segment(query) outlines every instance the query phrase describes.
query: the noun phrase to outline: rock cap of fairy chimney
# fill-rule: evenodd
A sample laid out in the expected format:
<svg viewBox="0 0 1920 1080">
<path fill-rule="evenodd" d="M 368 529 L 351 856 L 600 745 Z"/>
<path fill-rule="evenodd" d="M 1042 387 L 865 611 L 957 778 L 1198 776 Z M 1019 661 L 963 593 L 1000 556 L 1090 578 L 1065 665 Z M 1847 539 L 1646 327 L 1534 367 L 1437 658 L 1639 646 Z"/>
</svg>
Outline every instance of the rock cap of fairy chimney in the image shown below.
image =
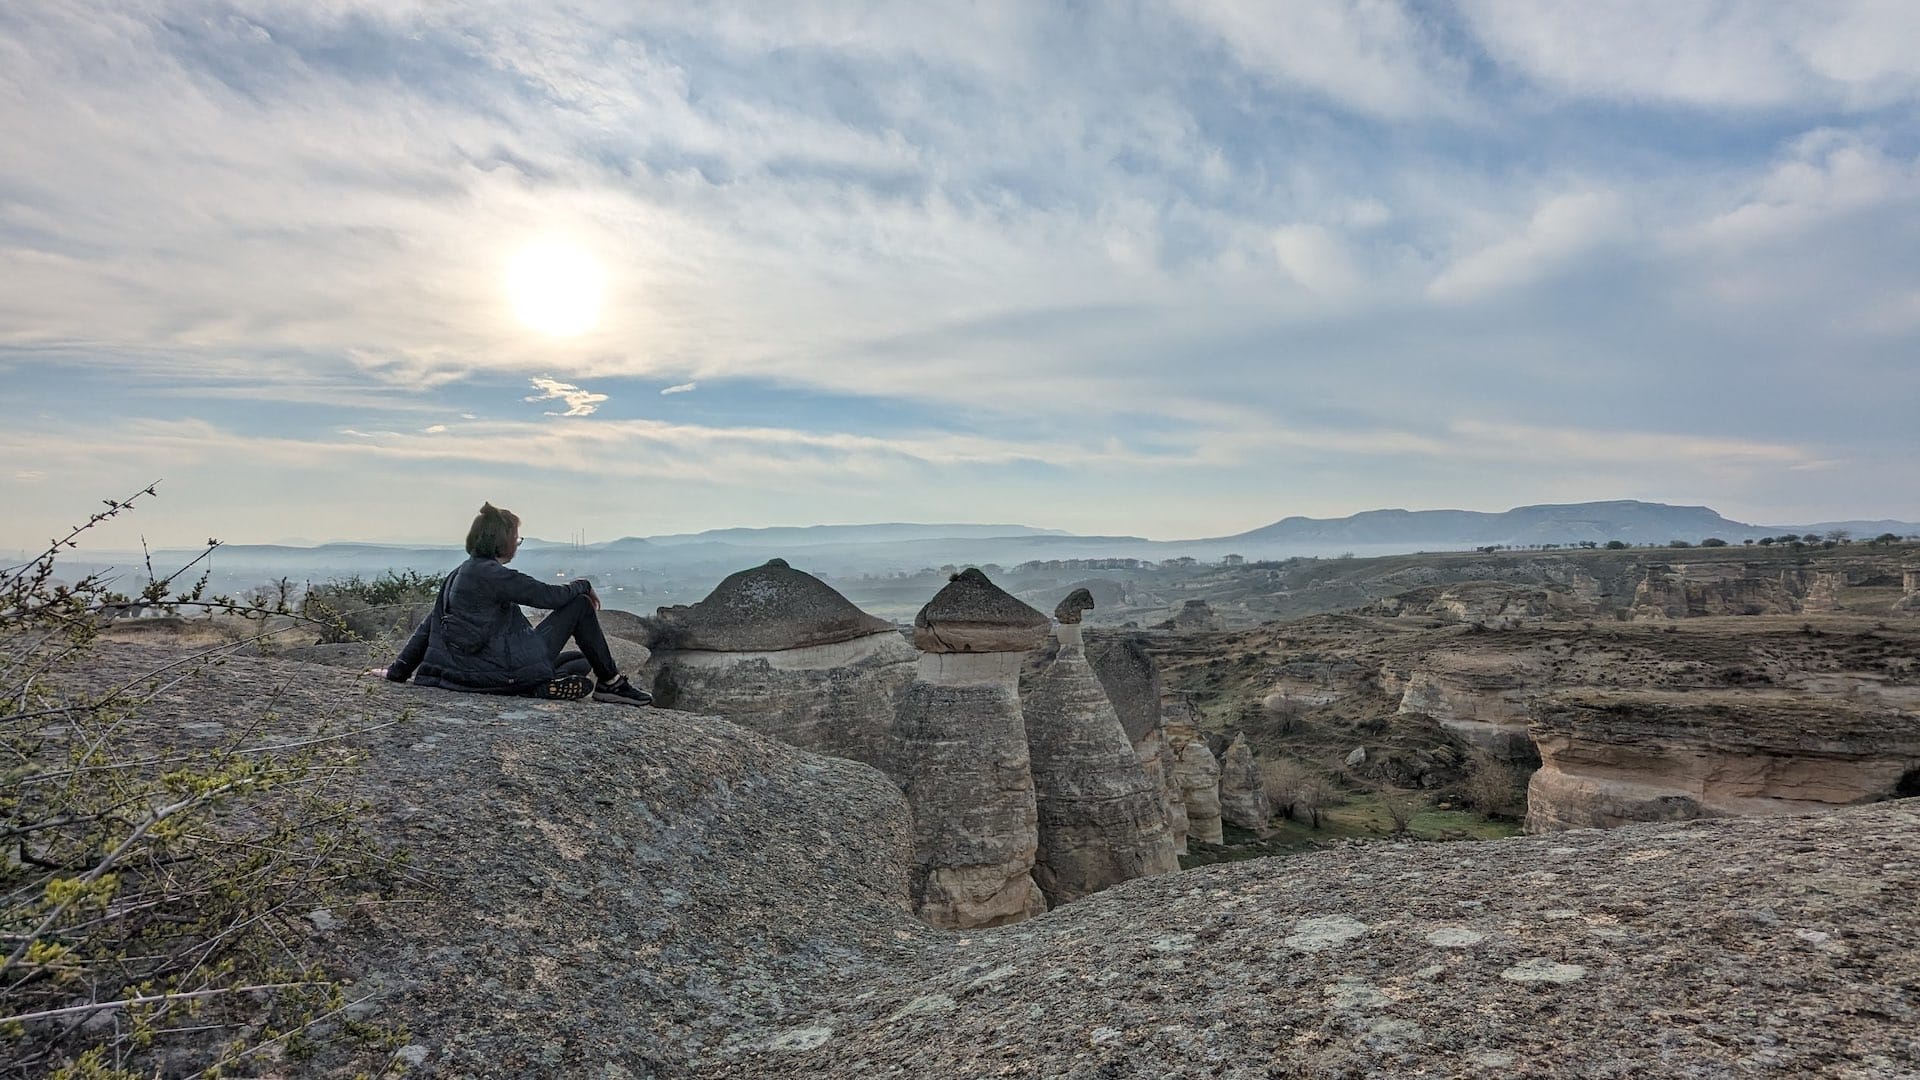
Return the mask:
<svg viewBox="0 0 1920 1080">
<path fill-rule="evenodd" d="M 893 625 L 860 609 L 831 586 L 775 557 L 763 565 L 729 575 L 703 600 L 695 604 L 662 608 L 658 610 L 656 648 L 729 652 L 779 651 L 842 642 L 893 630 Z"/>
<path fill-rule="evenodd" d="M 971 567 L 953 577 L 915 616 L 913 641 L 916 648 L 926 653 L 992 653 L 1025 652 L 1039 648 L 1049 637 L 1051 621 L 1045 614 L 1022 602 L 992 583 L 980 570 Z"/>
<path fill-rule="evenodd" d="M 1055 607 L 1054 618 L 1063 624 L 1080 624 L 1084 612 L 1092 610 L 1095 606 L 1092 595 L 1087 588 L 1082 587 L 1074 590 Z"/>
</svg>

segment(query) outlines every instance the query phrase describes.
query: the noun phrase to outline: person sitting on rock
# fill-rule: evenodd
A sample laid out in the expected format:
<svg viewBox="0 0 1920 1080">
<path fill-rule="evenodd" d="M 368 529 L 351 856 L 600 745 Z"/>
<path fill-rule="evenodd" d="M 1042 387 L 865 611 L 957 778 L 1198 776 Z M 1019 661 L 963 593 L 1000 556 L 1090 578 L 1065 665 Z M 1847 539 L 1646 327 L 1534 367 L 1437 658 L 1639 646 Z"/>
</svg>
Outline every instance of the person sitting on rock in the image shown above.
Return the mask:
<svg viewBox="0 0 1920 1080">
<path fill-rule="evenodd" d="M 590 696 L 597 701 L 642 706 L 651 704 L 652 696 L 618 671 L 597 615 L 601 603 L 588 580 L 579 578 L 565 585 L 548 584 L 506 566 L 520 548 L 519 517 L 489 503 L 482 506 L 466 538 L 467 561 L 445 577 L 430 615 L 420 623 L 392 665 L 369 670 L 368 675 L 467 692 L 526 695 L 574 701 Z M 552 610 L 536 628 L 522 612 L 522 606 Z M 565 650 L 570 639 L 579 649 Z"/>
</svg>

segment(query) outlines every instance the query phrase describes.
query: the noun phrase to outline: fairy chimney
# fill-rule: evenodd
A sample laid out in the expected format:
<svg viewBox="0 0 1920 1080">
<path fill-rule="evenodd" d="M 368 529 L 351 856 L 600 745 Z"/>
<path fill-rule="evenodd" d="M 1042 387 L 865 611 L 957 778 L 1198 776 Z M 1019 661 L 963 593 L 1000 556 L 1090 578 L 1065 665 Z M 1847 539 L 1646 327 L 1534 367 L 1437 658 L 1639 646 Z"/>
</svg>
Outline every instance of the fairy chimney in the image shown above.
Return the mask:
<svg viewBox="0 0 1920 1080">
<path fill-rule="evenodd" d="M 1220 760 L 1220 808 L 1223 821 L 1245 829 L 1263 831 L 1269 826 L 1273 813 L 1272 805 L 1266 793 L 1258 765 L 1244 734 L 1236 734 Z"/>
<path fill-rule="evenodd" d="M 890 739 L 890 762 L 912 808 L 915 827 L 915 857 L 909 888 L 917 915 L 934 926 L 957 928 L 992 926 L 1023 920 L 1045 911 L 1045 898 L 1031 876 L 1038 844 L 1036 801 L 1018 682 L 1022 657 L 1045 642 L 1048 617 L 999 589 L 975 568 L 955 576 L 915 617 L 914 644 L 921 651 L 915 680 L 906 687 Z"/>
<path fill-rule="evenodd" d="M 1082 589 L 1056 609 L 1058 652 L 1022 703 L 1037 804 L 1038 848 L 1033 876 L 1054 908 L 1125 880 L 1178 870 L 1178 861 L 1158 777 L 1148 775 L 1085 655 L 1079 618 L 1093 603 Z M 1075 596 L 1085 596 L 1085 604 L 1074 604 Z"/>
<path fill-rule="evenodd" d="M 661 608 L 654 622 L 653 655 L 647 667 L 658 705 L 685 711 L 715 714 L 791 744 L 885 768 L 887 738 L 902 690 L 913 679 L 915 654 L 892 625 L 859 609 L 826 583 L 775 558 L 766 564 L 730 575 L 698 604 Z"/>
</svg>

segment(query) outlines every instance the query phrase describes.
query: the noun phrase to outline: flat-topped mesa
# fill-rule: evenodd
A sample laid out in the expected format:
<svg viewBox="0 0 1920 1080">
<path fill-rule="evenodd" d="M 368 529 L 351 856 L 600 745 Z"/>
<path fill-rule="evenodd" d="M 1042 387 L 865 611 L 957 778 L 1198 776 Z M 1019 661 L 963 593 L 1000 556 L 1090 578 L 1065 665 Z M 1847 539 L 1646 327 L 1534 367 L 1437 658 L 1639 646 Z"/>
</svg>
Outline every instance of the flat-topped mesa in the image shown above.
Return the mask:
<svg viewBox="0 0 1920 1080">
<path fill-rule="evenodd" d="M 970 568 L 958 574 L 917 613 L 914 623 L 913 646 L 925 653 L 1026 653 L 1046 643 L 1050 623 L 1047 616 L 997 587 L 978 569 Z"/>
<path fill-rule="evenodd" d="M 654 623 L 654 653 L 647 666 L 658 704 L 664 707 L 718 715 L 791 744 L 884 767 L 888 736 L 901 691 L 913 679 L 915 654 L 891 624 L 862 611 L 826 583 L 777 559 L 728 576 L 702 602 L 661 609 Z"/>
<path fill-rule="evenodd" d="M 1920 793 L 1920 717 L 1883 703 L 1869 706 L 1834 700 L 1816 701 L 1745 691 L 1627 692 L 1584 690 L 1555 694 L 1535 701 L 1531 731 L 1544 763 L 1529 783 L 1527 829 L 1534 832 L 1713 817 L 1798 813 Z"/>
<path fill-rule="evenodd" d="M 1176 847 L 1168 826 L 1160 777 L 1148 775 L 1085 655 L 1078 618 L 1093 606 L 1090 595 L 1081 589 L 1057 610 L 1073 619 L 1058 626 L 1059 651 L 1022 702 L 1037 805 L 1038 847 L 1033 877 L 1054 908 L 1122 881 L 1179 870 Z M 1073 606 L 1075 596 L 1086 596 L 1085 605 Z"/>
<path fill-rule="evenodd" d="M 1045 898 L 1031 876 L 1038 846 L 1037 812 L 1024 718 L 1017 688 L 1023 654 L 1044 642 L 1047 617 L 1005 593 L 975 569 L 955 576 L 916 616 L 914 642 L 921 651 L 915 679 L 905 688 L 889 741 L 889 764 L 913 811 L 915 848 L 910 891 L 916 914 L 931 925 L 954 928 L 994 926 L 1030 918 L 1046 910 Z"/>
<path fill-rule="evenodd" d="M 1168 751 L 1160 701 L 1163 689 L 1157 666 L 1135 636 L 1093 642 L 1087 649 L 1087 657 L 1144 770 L 1159 786 L 1162 811 L 1178 854 L 1186 851 L 1186 817 L 1171 776 L 1171 758 Z"/>
<path fill-rule="evenodd" d="M 1237 733 L 1221 758 L 1219 798 L 1221 816 L 1224 822 L 1252 831 L 1266 831 L 1274 814 L 1272 805 L 1267 795 L 1259 767 L 1244 734 Z"/>
<path fill-rule="evenodd" d="M 1794 586 L 1777 575 L 1769 576 L 1769 568 L 1757 563 L 1649 564 L 1634 592 L 1628 615 L 1634 622 L 1709 616 L 1785 614 L 1798 610 Z"/>
</svg>

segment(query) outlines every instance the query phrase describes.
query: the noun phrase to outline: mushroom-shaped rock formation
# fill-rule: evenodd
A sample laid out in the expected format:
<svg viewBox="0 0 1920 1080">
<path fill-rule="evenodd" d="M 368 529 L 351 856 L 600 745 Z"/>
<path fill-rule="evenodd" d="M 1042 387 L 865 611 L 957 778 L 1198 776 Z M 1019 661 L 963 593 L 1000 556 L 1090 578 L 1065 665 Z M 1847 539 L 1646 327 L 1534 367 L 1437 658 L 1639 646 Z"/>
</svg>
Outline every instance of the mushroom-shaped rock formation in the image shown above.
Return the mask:
<svg viewBox="0 0 1920 1080">
<path fill-rule="evenodd" d="M 1077 625 L 1082 621 L 1083 613 L 1094 608 L 1095 604 L 1091 592 L 1083 587 L 1074 590 L 1057 605 L 1054 614 L 1056 620 L 1062 625 Z"/>
<path fill-rule="evenodd" d="M 1245 829 L 1263 831 L 1267 828 L 1273 815 L 1272 805 L 1266 793 L 1259 767 L 1243 734 L 1236 734 L 1221 760 L 1220 793 L 1220 810 L 1223 821 Z"/>
<path fill-rule="evenodd" d="M 921 651 L 916 679 L 905 689 L 890 740 L 889 764 L 909 800 L 915 823 L 915 859 L 909 887 L 916 912 L 931 925 L 958 928 L 990 926 L 1023 920 L 1045 911 L 1045 898 L 1031 876 L 1038 844 L 1036 802 L 1017 681 L 1024 653 L 1040 643 L 1047 618 L 994 586 L 982 573 L 971 569 L 957 576 L 916 615 L 914 640 Z"/>
<path fill-rule="evenodd" d="M 731 574 L 698 604 L 661 609 L 655 625 L 654 653 L 646 668 L 660 706 L 717 715 L 789 743 L 885 768 L 887 737 L 902 689 L 912 680 L 914 654 L 891 624 L 865 613 L 821 580 L 774 559 L 762 566 Z"/>
<path fill-rule="evenodd" d="M 1223 842 L 1223 835 L 1219 786 L 1220 766 L 1203 740 L 1191 737 L 1174 736 L 1169 745 L 1173 764 L 1173 781 L 1186 814 L 1188 839 L 1218 845 Z"/>
<path fill-rule="evenodd" d="M 1052 907 L 1071 902 L 1120 881 L 1178 870 L 1175 844 L 1169 831 L 1160 779 L 1148 775 L 1085 656 L 1077 617 L 1092 604 L 1070 611 L 1076 621 L 1063 622 L 1057 631 L 1059 651 L 1022 703 L 1037 803 L 1039 845 L 1033 875 Z"/>
<path fill-rule="evenodd" d="M 1145 771 L 1160 787 L 1164 814 L 1177 851 L 1185 854 L 1187 830 L 1186 817 L 1173 781 L 1161 707 L 1162 685 L 1157 666 L 1136 637 L 1129 636 L 1090 643 L 1086 649 L 1089 661 L 1119 719 Z"/>
<path fill-rule="evenodd" d="M 1050 624 L 1047 616 L 997 587 L 978 569 L 970 568 L 954 576 L 915 616 L 913 646 L 925 653 L 1024 653 L 1044 645 Z"/>
</svg>

